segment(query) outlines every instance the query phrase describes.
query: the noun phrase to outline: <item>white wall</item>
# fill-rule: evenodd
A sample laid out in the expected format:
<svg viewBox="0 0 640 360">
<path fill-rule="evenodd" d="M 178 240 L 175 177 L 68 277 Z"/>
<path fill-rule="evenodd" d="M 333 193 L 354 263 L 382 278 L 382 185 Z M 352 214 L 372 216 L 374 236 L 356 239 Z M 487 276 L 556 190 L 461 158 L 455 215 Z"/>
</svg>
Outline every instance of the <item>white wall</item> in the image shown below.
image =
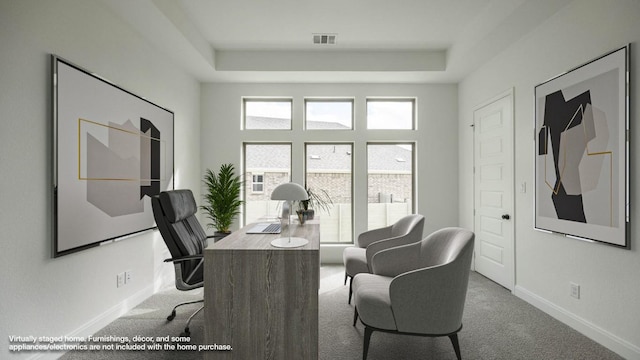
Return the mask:
<svg viewBox="0 0 640 360">
<path fill-rule="evenodd" d="M 2 1 L 0 5 L 0 170 L 2 182 L 0 189 L 0 228 L 2 232 L 0 243 L 0 358 L 8 358 L 8 335 L 38 336 L 86 335 L 105 325 L 120 313 L 150 295 L 161 284 L 153 282 L 167 274 L 172 277 L 170 265 L 160 265 L 166 249 L 158 234 L 148 233 L 114 244 L 83 251 L 55 259 L 51 258 L 52 238 L 51 160 L 52 136 L 50 61 L 49 54 L 53 53 L 108 78 L 119 85 L 175 112 L 175 155 L 176 187 L 194 188 L 198 197 L 200 188 L 199 129 L 199 84 L 151 46 L 99 2 L 78 0 L 38 1 L 34 0 Z M 116 274 L 126 270 L 133 270 L 133 283 L 116 289 Z M 11 355 L 15 359 L 39 355 L 32 352 Z"/>
<path fill-rule="evenodd" d="M 515 188 L 519 190 L 521 183 L 527 182 L 527 193 L 515 192 L 516 260 L 516 295 L 520 296 L 629 359 L 640 359 L 640 264 L 638 216 L 640 197 L 636 187 L 640 159 L 637 154 L 640 129 L 636 126 L 640 96 L 636 90 L 640 80 L 640 62 L 636 45 L 640 39 L 640 2 L 633 0 L 575 0 L 535 30 L 466 78 L 459 86 L 460 190 L 460 224 L 467 227 L 473 227 L 473 195 L 472 191 L 473 136 L 468 125 L 473 122 L 473 111 L 478 105 L 510 88 L 515 88 Z M 633 43 L 631 58 L 632 84 L 631 100 L 631 209 L 632 213 L 631 250 L 573 240 L 533 230 L 533 123 L 533 96 L 534 86 L 560 73 L 575 67 L 628 43 Z M 569 296 L 569 281 L 581 284 L 581 298 L 577 300 Z"/>
<path fill-rule="evenodd" d="M 354 229 L 356 234 L 366 230 L 366 203 L 367 199 L 366 178 L 366 141 L 382 140 L 417 141 L 417 182 L 415 186 L 418 194 L 416 211 L 426 216 L 425 233 L 447 226 L 458 225 L 457 172 L 457 85 L 350 84 L 203 84 L 201 101 L 202 127 L 202 168 L 218 169 L 220 164 L 230 162 L 240 169 L 242 141 L 293 141 L 293 182 L 304 182 L 303 167 L 303 150 L 305 141 L 327 141 L 326 132 L 302 131 L 304 97 L 345 97 L 354 98 L 355 127 L 353 131 L 330 131 L 332 141 L 354 141 L 354 203 L 356 207 Z M 242 96 L 255 97 L 265 96 L 293 98 L 293 130 L 288 134 L 278 131 L 252 131 L 249 136 L 240 131 Z M 416 97 L 418 106 L 418 131 L 411 133 L 400 131 L 366 131 L 365 97 Z M 324 262 L 342 262 L 342 247 L 331 249 L 327 247 L 321 251 Z"/>
</svg>

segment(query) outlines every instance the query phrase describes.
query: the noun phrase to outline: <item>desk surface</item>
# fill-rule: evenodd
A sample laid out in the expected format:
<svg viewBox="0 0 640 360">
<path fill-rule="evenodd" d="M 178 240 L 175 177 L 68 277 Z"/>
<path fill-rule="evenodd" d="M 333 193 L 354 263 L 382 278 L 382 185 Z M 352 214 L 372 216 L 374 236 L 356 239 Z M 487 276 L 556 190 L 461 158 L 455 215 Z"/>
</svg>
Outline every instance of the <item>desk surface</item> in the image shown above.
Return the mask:
<svg viewBox="0 0 640 360">
<path fill-rule="evenodd" d="M 235 360 L 262 359 L 268 360 L 295 359 L 316 360 L 318 356 L 318 298 L 319 276 L 319 223 L 308 222 L 303 225 L 291 224 L 291 236 L 308 238 L 309 244 L 296 248 L 280 248 L 271 246 L 271 240 L 289 235 L 287 225 L 281 234 L 245 234 L 250 225 L 205 248 L 204 296 L 205 304 L 205 344 L 221 344 L 231 346 L 232 351 L 206 351 L 203 359 L 231 359 Z"/>
<path fill-rule="evenodd" d="M 304 238 L 310 241 L 304 246 L 293 248 L 278 248 L 271 245 L 271 241 L 281 237 L 285 238 L 289 236 L 288 229 L 288 225 L 284 225 L 281 234 L 247 234 L 246 231 L 256 224 L 250 224 L 218 241 L 209 245 L 206 250 L 282 250 L 286 251 L 315 250 L 319 250 L 319 221 L 314 220 L 306 222 L 302 225 L 291 223 L 291 236 Z"/>
</svg>

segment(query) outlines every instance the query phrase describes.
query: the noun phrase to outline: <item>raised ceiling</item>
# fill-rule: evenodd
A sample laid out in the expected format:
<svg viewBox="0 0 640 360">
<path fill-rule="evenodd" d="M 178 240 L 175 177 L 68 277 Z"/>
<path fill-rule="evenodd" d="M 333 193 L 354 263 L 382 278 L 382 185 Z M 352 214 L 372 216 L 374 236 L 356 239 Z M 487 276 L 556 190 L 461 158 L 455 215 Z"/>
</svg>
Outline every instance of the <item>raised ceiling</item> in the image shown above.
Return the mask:
<svg viewBox="0 0 640 360">
<path fill-rule="evenodd" d="M 456 82 L 541 24 L 571 0 L 318 0 L 103 0 L 104 4 L 128 22 L 152 43 L 202 82 L 280 82 L 419 83 Z M 313 45 L 313 34 L 336 34 L 336 45 Z"/>
</svg>

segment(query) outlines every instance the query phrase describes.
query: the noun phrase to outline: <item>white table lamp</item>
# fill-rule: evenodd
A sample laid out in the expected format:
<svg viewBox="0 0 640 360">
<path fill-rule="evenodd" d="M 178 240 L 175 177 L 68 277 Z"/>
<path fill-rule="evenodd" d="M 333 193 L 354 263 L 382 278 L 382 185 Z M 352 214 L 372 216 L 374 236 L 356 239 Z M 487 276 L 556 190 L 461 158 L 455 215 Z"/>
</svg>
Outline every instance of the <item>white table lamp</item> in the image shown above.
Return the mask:
<svg viewBox="0 0 640 360">
<path fill-rule="evenodd" d="M 297 201 L 308 200 L 308 194 L 304 187 L 296 183 L 291 182 L 278 185 L 273 191 L 271 195 L 271 200 L 284 200 L 289 202 L 289 209 L 293 209 L 292 202 Z M 285 248 L 292 247 L 298 247 L 306 245 L 309 241 L 307 239 L 296 237 L 291 237 L 291 228 L 290 213 L 288 219 L 288 237 L 284 237 L 276 239 L 271 242 L 272 246 Z"/>
</svg>

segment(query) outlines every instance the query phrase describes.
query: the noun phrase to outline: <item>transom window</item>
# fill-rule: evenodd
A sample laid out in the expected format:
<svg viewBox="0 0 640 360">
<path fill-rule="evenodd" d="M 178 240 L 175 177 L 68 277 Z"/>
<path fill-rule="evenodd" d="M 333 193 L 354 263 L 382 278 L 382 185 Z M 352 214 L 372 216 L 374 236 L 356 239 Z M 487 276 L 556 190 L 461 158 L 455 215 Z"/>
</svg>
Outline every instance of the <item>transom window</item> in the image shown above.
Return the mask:
<svg viewBox="0 0 640 360">
<path fill-rule="evenodd" d="M 415 99 L 366 99 L 367 109 L 367 129 L 379 129 L 392 130 L 394 129 L 409 130 L 415 129 Z"/>
<path fill-rule="evenodd" d="M 292 118 L 292 99 L 255 99 L 245 98 L 243 101 L 244 129 L 271 130 L 291 130 Z"/>
<path fill-rule="evenodd" d="M 353 99 L 305 99 L 305 128 L 309 130 L 349 130 L 353 129 Z"/>
</svg>

